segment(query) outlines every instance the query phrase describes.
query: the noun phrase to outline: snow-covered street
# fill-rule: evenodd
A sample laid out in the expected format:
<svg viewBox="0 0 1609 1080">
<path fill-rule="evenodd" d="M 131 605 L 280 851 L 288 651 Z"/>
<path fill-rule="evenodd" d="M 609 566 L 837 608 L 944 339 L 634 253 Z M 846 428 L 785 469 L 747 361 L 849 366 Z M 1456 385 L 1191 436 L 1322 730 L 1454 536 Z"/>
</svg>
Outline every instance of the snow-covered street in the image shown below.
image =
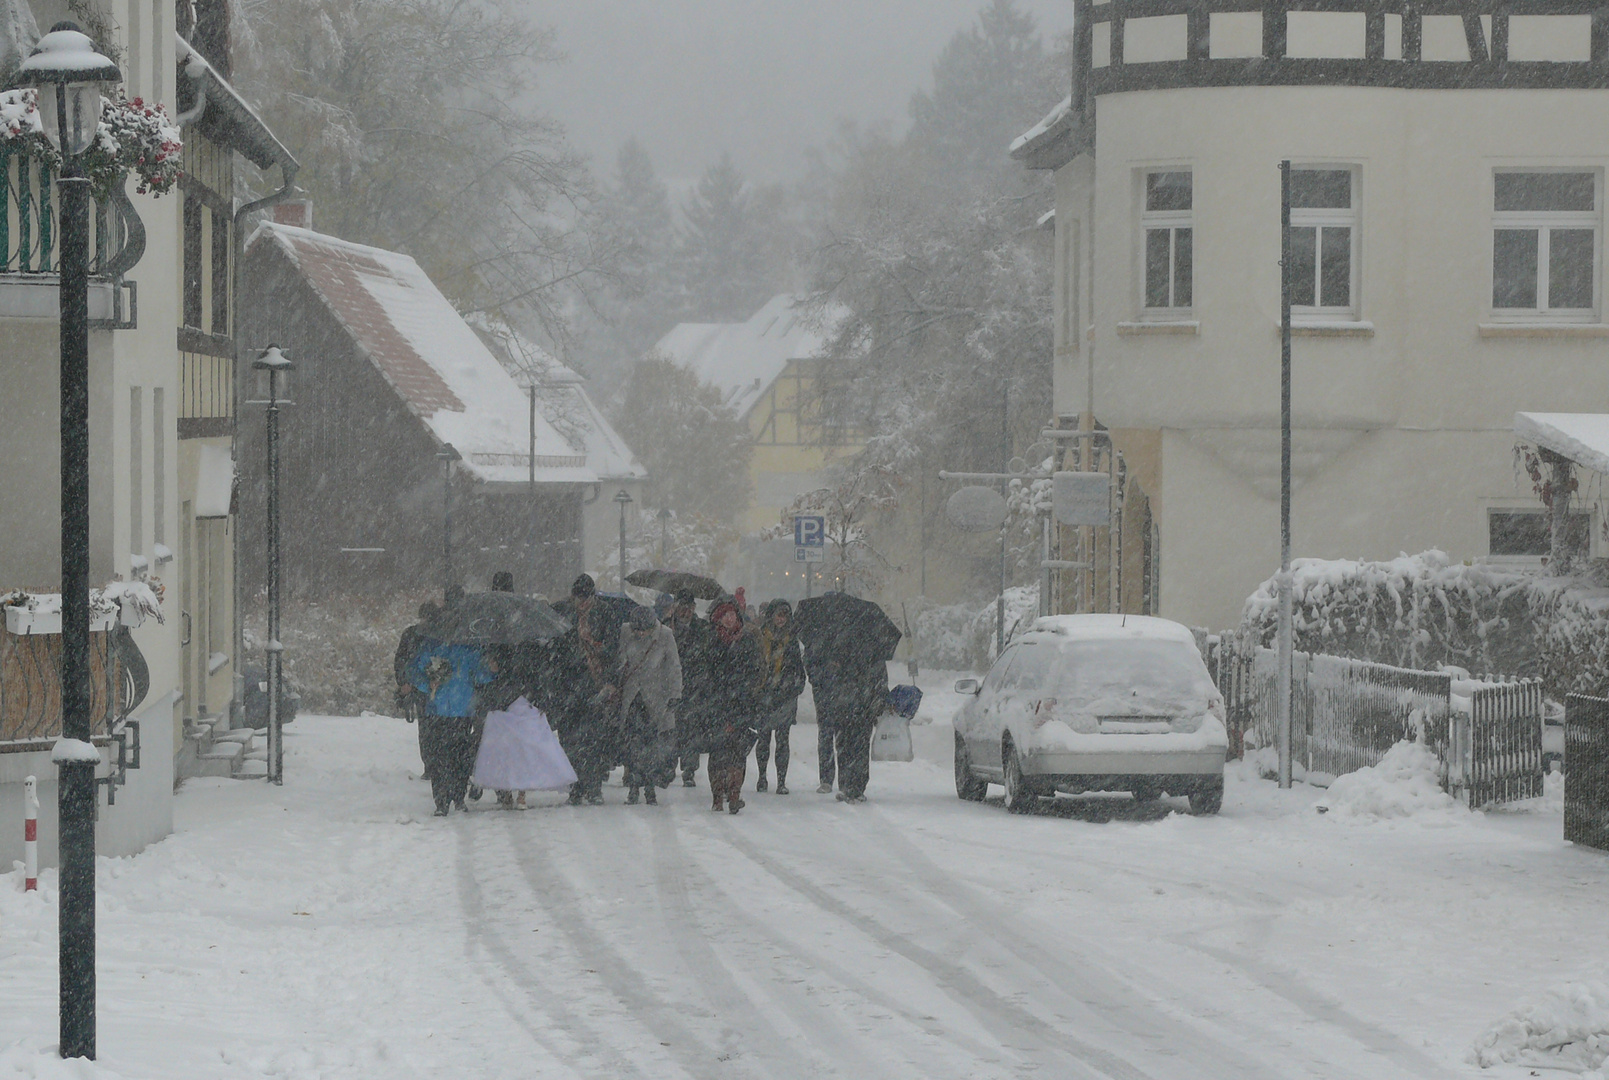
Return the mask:
<svg viewBox="0 0 1609 1080">
<path fill-rule="evenodd" d="M 1509 1010 L 1558 984 L 1602 973 L 1609 950 L 1599 930 L 1609 859 L 1562 843 L 1557 806 L 1484 816 L 1455 811 L 1387 821 L 1313 812 L 1317 789 L 1280 793 L 1273 784 L 1233 771 L 1221 817 L 1189 818 L 1181 801 L 1067 800 L 1025 818 L 955 799 L 949 769 L 950 726 L 942 719 L 917 727 L 917 762 L 874 765 L 870 804 L 846 807 L 814 792 L 814 726 L 796 728 L 792 795 L 754 794 L 740 817 L 710 813 L 706 788 L 669 790 L 660 807 L 628 806 L 612 783 L 605 808 L 572 808 L 545 794 L 529 813 L 501 812 L 489 796 L 468 813 L 432 820 L 411 726 L 386 718 L 301 718 L 289 732 L 286 786 L 193 779 L 178 796 L 178 832 L 135 859 L 103 861 L 100 879 L 100 1062 L 56 1059 L 54 872 L 30 896 L 14 871 L 0 881 L 0 1076 L 53 1077 L 701 1077 L 1067 1077 L 1375 1080 L 1535 1074 L 1507 1065 L 1485 1071 L 1465 1062 L 1475 1038 Z"/>
</svg>

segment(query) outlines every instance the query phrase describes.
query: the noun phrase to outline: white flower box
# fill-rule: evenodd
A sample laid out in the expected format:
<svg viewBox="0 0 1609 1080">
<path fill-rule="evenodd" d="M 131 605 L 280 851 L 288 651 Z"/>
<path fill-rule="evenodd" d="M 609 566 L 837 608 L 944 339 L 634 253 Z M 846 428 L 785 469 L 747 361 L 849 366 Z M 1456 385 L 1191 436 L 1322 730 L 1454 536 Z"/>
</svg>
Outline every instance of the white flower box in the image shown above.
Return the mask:
<svg viewBox="0 0 1609 1080">
<path fill-rule="evenodd" d="M 62 616 L 60 611 L 38 611 L 19 606 L 6 606 L 6 632 L 19 636 L 46 635 L 59 635 L 62 631 Z M 118 617 L 112 613 L 96 613 L 91 616 L 90 626 L 91 632 L 108 632 Z"/>
</svg>

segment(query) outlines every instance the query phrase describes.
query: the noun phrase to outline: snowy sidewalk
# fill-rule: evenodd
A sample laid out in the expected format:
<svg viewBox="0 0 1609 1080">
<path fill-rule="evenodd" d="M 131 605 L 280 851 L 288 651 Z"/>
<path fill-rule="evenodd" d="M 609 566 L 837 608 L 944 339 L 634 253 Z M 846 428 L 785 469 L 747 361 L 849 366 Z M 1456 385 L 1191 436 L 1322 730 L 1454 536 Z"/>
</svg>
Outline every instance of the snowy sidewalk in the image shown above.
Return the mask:
<svg viewBox="0 0 1609 1080">
<path fill-rule="evenodd" d="M 707 788 L 667 791 L 659 808 L 621 806 L 622 789 L 607 786 L 608 807 L 568 808 L 548 794 L 528 813 L 496 811 L 489 796 L 470 813 L 432 820 L 412 727 L 392 719 L 305 717 L 287 733 L 287 785 L 192 780 L 177 797 L 178 833 L 135 859 L 103 861 L 100 873 L 100 1062 L 92 1066 L 55 1060 L 55 873 L 31 896 L 16 873 L 0 875 L 0 1077 L 504 1078 L 1109 1077 L 1131 1080 L 1349 1080 L 1530 1075 L 1529 1069 L 1466 1064 L 1473 1041 L 1513 1008 L 1569 981 L 1602 976 L 1609 950 L 1601 932 L 1609 859 L 1562 843 L 1557 808 L 1509 814 L 1428 813 L 1391 821 L 1313 812 L 1321 792 L 1232 776 L 1221 817 L 1188 818 L 1181 801 L 1067 800 L 1023 818 L 954 798 L 947 723 L 918 726 L 916 763 L 874 766 L 870 805 L 850 808 L 814 793 L 814 727 L 795 729 L 791 796 L 753 795 L 739 817 L 709 813 Z"/>
</svg>

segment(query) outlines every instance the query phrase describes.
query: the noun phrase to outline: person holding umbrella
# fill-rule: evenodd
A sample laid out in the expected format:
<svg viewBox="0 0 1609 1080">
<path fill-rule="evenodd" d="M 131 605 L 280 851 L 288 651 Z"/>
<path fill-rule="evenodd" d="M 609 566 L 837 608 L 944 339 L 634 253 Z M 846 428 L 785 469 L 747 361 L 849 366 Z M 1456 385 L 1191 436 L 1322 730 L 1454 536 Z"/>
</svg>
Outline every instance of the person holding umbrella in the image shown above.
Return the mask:
<svg viewBox="0 0 1609 1080">
<path fill-rule="evenodd" d="M 708 768 L 713 800 L 712 810 L 728 809 L 734 816 L 746 805 L 741 797 L 747 757 L 754 740 L 755 689 L 759 675 L 759 652 L 755 634 L 747 633 L 736 600 L 729 597 L 717 601 L 710 614 L 715 638 L 711 652 L 709 716 L 711 742 Z"/>
<path fill-rule="evenodd" d="M 420 720 L 426 770 L 430 778 L 436 816 L 446 816 L 451 806 L 467 811 L 465 800 L 476 753 L 476 688 L 490 684 L 496 676 L 495 664 L 488 662 L 479 646 L 430 639 L 422 642 L 409 669 L 415 688 L 426 695 L 426 709 Z"/>
<path fill-rule="evenodd" d="M 824 741 L 831 738 L 830 753 L 836 757 L 839 802 L 864 803 L 869 774 L 871 743 L 877 720 L 886 706 L 888 687 L 887 665 L 903 635 L 878 605 L 837 591 L 800 602 L 797 621 Z M 833 778 L 829 770 L 829 747 L 824 746 L 820 792 L 830 791 Z"/>
<path fill-rule="evenodd" d="M 683 704 L 677 715 L 677 750 L 684 787 L 695 787 L 700 754 L 705 751 L 707 740 L 707 721 L 712 694 L 709 667 L 715 636 L 710 623 L 697 615 L 695 594 L 685 591 L 676 595 L 669 613 L 669 625 L 674 636 L 683 677 Z"/>
<path fill-rule="evenodd" d="M 762 609 L 758 634 L 760 681 L 757 689 L 758 707 L 756 722 L 758 739 L 754 750 L 758 773 L 756 792 L 767 791 L 767 768 L 774 738 L 777 782 L 776 795 L 788 794 L 786 779 L 790 756 L 789 735 L 797 716 L 797 703 L 806 683 L 803 654 L 795 633 L 791 603 L 781 598 L 768 602 Z"/>
</svg>

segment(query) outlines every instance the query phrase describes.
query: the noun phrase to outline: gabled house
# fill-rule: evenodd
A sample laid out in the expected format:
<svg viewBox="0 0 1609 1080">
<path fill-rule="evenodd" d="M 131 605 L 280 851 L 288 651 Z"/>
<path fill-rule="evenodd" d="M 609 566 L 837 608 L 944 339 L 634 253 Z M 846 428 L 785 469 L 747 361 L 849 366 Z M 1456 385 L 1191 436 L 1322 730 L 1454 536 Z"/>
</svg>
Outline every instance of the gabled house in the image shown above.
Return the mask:
<svg viewBox="0 0 1609 1080">
<path fill-rule="evenodd" d="M 1609 138 L 1609 40 L 1597 15 L 1566 0 L 1499 0 L 1476 9 L 1392 2 L 1318 5 L 1289 0 L 1212 3 L 1077 0 L 1071 97 L 1011 150 L 1028 167 L 1055 172 L 1056 290 L 1053 423 L 1070 448 L 1074 429 L 1096 430 L 1097 465 L 1125 477 L 1118 528 L 1092 536 L 1100 588 L 1064 589 L 1064 602 L 1149 612 L 1214 629 L 1237 624 L 1245 598 L 1279 566 L 1281 160 L 1292 162 L 1294 555 L 1376 559 L 1436 547 L 1459 559 L 1544 555 L 1519 520 L 1537 509 L 1529 481 L 1515 467 L 1512 419 L 1516 411 L 1564 412 L 1609 396 L 1603 245 Z M 1594 503 L 1593 545 L 1604 533 Z"/>
<path fill-rule="evenodd" d="M 534 391 L 538 412 L 579 452 L 585 454 L 587 465 L 596 475 L 599 482 L 583 500 L 582 533 L 583 564 L 595 576 L 618 559 L 618 529 L 620 509 L 613 497 L 623 490 L 634 500 L 627 507 L 627 528 L 635 530 L 649 473 L 598 407 L 588 388 L 588 380 L 559 361 L 541 346 L 504 325 L 477 325 L 479 333 L 528 394 Z"/>
<path fill-rule="evenodd" d="M 830 338 L 831 313 L 824 317 L 804 309 L 805 297 L 784 294 L 773 297 L 745 322 L 732 324 L 682 323 L 671 330 L 655 345 L 654 352 L 674 361 L 720 391 L 723 402 L 745 420 L 753 436 L 753 502 L 737 519 L 746 534 L 733 579 L 749 582 L 756 596 L 804 596 L 804 582 L 794 561 L 792 541 L 757 541 L 752 534 L 778 524 L 784 511 L 800 495 L 826 485 L 830 467 L 852 457 L 864 447 L 864 434 L 825 422 L 819 410 L 823 381 L 832 379 L 835 360 L 823 355 Z"/>
<path fill-rule="evenodd" d="M 277 343 L 297 365 L 281 421 L 281 499 L 284 581 L 288 600 L 439 595 L 449 583 L 485 590 L 496 571 L 511 570 L 520 590 L 558 595 L 581 569 L 582 499 L 600 482 L 584 450 L 572 445 L 531 403 L 526 392 L 410 256 L 345 241 L 277 220 L 260 226 L 245 249 L 242 336 L 252 350 Z M 237 445 L 244 575 L 255 586 L 265 580 L 266 443 L 261 408 L 241 425 Z M 282 220 L 307 211 L 301 204 L 277 208 Z"/>
</svg>

